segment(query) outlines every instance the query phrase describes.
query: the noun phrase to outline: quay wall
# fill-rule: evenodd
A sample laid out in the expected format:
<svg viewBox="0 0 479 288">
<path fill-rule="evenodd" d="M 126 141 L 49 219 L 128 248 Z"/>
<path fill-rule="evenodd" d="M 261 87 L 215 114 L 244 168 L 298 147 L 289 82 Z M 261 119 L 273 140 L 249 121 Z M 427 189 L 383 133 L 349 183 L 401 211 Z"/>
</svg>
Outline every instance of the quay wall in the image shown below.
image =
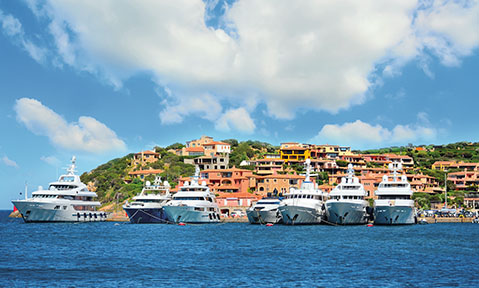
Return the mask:
<svg viewBox="0 0 479 288">
<path fill-rule="evenodd" d="M 440 217 L 436 218 L 432 217 L 424 217 L 424 219 L 426 219 L 428 223 L 472 223 L 473 218 L 469 218 L 451 217 Z"/>
</svg>

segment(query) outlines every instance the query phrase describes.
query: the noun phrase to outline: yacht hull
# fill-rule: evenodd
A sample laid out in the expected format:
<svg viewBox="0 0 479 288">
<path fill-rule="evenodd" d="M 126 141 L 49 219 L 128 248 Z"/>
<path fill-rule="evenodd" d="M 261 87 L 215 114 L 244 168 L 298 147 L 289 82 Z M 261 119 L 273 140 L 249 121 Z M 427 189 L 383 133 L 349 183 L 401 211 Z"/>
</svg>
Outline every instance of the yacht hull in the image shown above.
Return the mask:
<svg viewBox="0 0 479 288">
<path fill-rule="evenodd" d="M 22 200 L 12 201 L 12 202 L 21 214 L 23 219 L 26 223 L 43 222 L 98 222 L 105 221 L 109 215 L 105 212 L 99 211 L 75 211 L 71 205 L 65 205 L 57 203 L 41 203 Z M 60 209 L 56 209 L 54 208 L 60 205 Z M 62 208 L 66 206 L 66 209 Z"/>
<path fill-rule="evenodd" d="M 280 206 L 279 209 L 280 213 L 282 214 L 283 224 L 290 225 L 303 225 L 320 224 L 322 221 L 323 213 L 314 208 L 299 206 L 291 206 Z"/>
<path fill-rule="evenodd" d="M 176 223 L 220 223 L 220 218 L 219 214 L 215 211 L 196 211 L 195 207 L 187 206 L 164 206 L 163 208 L 168 218 L 168 221 Z"/>
<path fill-rule="evenodd" d="M 282 219 L 281 214 L 278 210 L 279 209 L 273 209 L 275 210 L 260 211 L 262 210 L 256 211 L 247 211 L 247 216 L 250 224 L 262 224 L 271 223 L 273 224 L 282 223 Z"/>
<path fill-rule="evenodd" d="M 326 205 L 328 222 L 341 225 L 354 225 L 363 224 L 367 223 L 366 208 L 366 204 L 346 202 L 334 201 L 330 202 L 326 202 Z"/>
<path fill-rule="evenodd" d="M 163 208 L 131 208 L 123 207 L 128 216 L 130 220 L 130 223 L 135 224 L 163 224 L 168 223 L 168 218 Z"/>
<path fill-rule="evenodd" d="M 376 206 L 374 210 L 374 224 L 379 225 L 404 225 L 415 224 L 415 212 L 413 207 L 407 206 Z"/>
</svg>

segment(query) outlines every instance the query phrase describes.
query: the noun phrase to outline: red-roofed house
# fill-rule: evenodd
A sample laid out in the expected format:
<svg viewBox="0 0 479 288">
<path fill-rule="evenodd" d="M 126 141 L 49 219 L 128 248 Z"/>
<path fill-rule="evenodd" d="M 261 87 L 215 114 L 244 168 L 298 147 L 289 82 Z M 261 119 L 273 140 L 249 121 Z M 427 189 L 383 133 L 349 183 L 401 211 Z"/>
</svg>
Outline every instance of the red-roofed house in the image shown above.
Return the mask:
<svg viewBox="0 0 479 288">
<path fill-rule="evenodd" d="M 206 181 L 206 183 L 213 193 L 228 192 L 248 192 L 248 188 L 254 188 L 253 173 L 251 170 L 241 169 L 236 168 L 227 169 L 217 170 L 210 169 L 201 171 L 201 181 Z M 183 177 L 179 179 L 179 186 L 183 186 L 185 181 L 191 181 L 191 177 Z"/>
<path fill-rule="evenodd" d="M 160 174 L 164 172 L 164 170 L 158 169 L 151 169 L 147 170 L 144 170 L 132 171 L 127 174 L 133 177 L 137 177 L 141 179 L 142 180 L 147 176 L 151 175 L 155 175 Z"/>
<path fill-rule="evenodd" d="M 205 155 L 205 150 L 203 147 L 199 146 L 200 147 L 190 147 L 184 148 L 184 151 L 183 156 L 201 156 Z"/>
</svg>

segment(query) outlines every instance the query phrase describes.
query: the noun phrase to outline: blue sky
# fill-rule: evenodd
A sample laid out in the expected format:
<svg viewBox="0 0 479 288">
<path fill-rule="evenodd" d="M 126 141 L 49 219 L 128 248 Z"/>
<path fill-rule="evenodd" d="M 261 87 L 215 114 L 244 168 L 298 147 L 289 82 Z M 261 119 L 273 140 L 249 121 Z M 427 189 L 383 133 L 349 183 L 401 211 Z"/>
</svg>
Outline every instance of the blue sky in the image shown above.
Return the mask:
<svg viewBox="0 0 479 288">
<path fill-rule="evenodd" d="M 476 129 L 479 85 L 479 1 L 400 1 L 396 3 L 379 1 L 226 1 L 101 1 L 16 1 L 0 0 L 0 175 L 0 209 L 11 209 L 10 200 L 17 198 L 27 180 L 30 191 L 55 179 L 73 155 L 77 156 L 79 174 L 88 171 L 113 158 L 159 145 L 164 146 L 208 135 L 220 140 L 229 138 L 262 140 L 276 145 L 285 141 L 350 145 L 354 150 L 395 145 L 445 143 L 460 141 L 479 141 L 479 134 Z"/>
</svg>

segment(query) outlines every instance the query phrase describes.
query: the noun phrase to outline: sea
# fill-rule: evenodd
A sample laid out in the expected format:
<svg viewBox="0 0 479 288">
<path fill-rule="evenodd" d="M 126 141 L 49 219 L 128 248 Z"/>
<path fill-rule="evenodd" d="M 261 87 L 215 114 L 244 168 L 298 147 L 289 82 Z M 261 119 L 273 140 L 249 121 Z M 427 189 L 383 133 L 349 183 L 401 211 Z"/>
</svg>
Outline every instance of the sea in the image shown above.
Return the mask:
<svg viewBox="0 0 479 288">
<path fill-rule="evenodd" d="M 285 226 L 279 225 L 269 226 L 238 223 L 195 225 L 137 224 L 107 222 L 74 224 L 58 223 L 24 224 L 22 219 L 7 218 L 10 211 L 0 211 L 0 287 L 374 287 L 479 287 L 479 225 L 468 223 L 434 224 L 390 227 L 384 226 Z"/>
</svg>

